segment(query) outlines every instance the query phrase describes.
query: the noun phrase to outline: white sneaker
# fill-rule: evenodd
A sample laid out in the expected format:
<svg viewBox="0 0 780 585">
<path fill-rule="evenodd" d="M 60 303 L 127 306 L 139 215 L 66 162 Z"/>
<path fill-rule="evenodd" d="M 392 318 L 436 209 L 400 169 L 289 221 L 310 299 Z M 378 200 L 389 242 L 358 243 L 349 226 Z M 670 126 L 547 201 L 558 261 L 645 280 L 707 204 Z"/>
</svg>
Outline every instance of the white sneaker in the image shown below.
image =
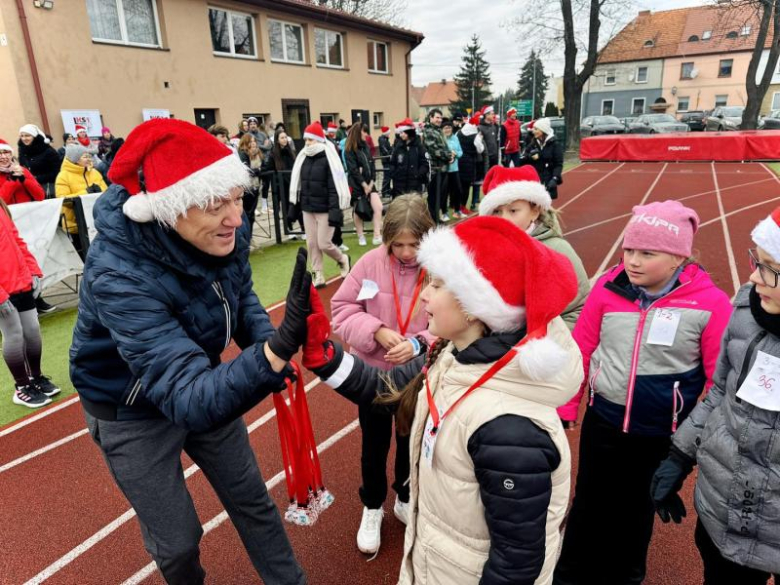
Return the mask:
<svg viewBox="0 0 780 585">
<path fill-rule="evenodd" d="M 396 518 L 405 525 L 408 524 L 410 511 L 410 506 L 408 502 L 403 502 L 396 496 L 394 507 L 393 511 Z"/>
<path fill-rule="evenodd" d="M 301 237 L 302 240 L 305 241 L 307 240 L 307 236 L 306 234 L 302 234 Z"/>
<path fill-rule="evenodd" d="M 382 244 L 382 240 L 381 236 L 377 237 L 373 237 L 372 239 L 372 243 L 374 246 Z"/>
<path fill-rule="evenodd" d="M 351 259 L 348 255 L 344 254 L 343 257 L 343 261 L 339 264 L 340 272 L 340 276 L 344 279 L 348 275 L 351 267 Z"/>
<path fill-rule="evenodd" d="M 441 213 L 443 214 L 440 214 L 440 220 L 443 222 L 449 222 L 450 220 L 449 216 L 445 213 Z"/>
<path fill-rule="evenodd" d="M 367 244 L 365 236 L 359 236 L 358 239 L 358 245 L 361 246 L 366 246 Z"/>
<path fill-rule="evenodd" d="M 315 275 L 313 280 L 312 283 L 315 288 L 322 288 L 326 286 L 326 283 L 322 272 L 315 272 Z"/>
<path fill-rule="evenodd" d="M 344 244 L 341 244 L 339 247 L 339 249 L 343 252 L 347 252 L 349 251 L 349 247 Z"/>
<path fill-rule="evenodd" d="M 366 554 L 373 554 L 378 551 L 381 543 L 381 526 L 384 512 L 382 508 L 376 509 L 370 509 L 364 507 L 361 523 L 357 536 L 357 545 L 360 551 Z"/>
</svg>

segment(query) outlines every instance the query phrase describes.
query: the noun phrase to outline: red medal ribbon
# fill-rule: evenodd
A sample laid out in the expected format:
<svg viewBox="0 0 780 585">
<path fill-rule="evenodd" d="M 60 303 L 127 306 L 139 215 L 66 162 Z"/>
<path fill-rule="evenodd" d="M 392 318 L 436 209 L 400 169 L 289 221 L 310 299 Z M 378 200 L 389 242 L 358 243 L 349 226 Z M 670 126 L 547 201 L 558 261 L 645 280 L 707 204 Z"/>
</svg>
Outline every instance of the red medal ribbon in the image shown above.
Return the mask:
<svg viewBox="0 0 780 585">
<path fill-rule="evenodd" d="M 393 291 L 398 327 L 401 335 L 405 336 L 413 314 L 415 306 L 421 292 L 422 286 L 426 273 L 425 269 L 421 269 L 413 294 L 407 317 L 402 322 L 402 311 L 400 299 L 398 294 L 396 282 L 392 266 L 391 267 L 391 274 Z M 395 260 L 395 256 L 391 257 Z"/>
</svg>

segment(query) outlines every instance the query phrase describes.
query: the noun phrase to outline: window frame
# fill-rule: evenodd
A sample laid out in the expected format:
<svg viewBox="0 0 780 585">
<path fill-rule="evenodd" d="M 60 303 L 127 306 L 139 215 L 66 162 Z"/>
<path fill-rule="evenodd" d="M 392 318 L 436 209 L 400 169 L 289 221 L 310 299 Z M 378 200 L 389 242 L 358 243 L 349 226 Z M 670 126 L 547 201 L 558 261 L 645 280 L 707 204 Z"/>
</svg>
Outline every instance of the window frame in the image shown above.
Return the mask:
<svg viewBox="0 0 780 585">
<path fill-rule="evenodd" d="M 128 40 L 128 35 L 124 7 L 124 0 L 114 0 L 117 8 L 117 14 L 119 22 L 120 34 L 123 40 L 101 38 L 92 36 L 91 25 L 90 28 L 90 37 L 92 41 L 101 43 L 112 44 L 120 46 L 126 46 L 146 48 L 163 48 L 159 18 L 159 12 L 157 6 L 157 0 L 149 0 L 152 6 L 155 28 L 155 32 L 157 39 L 157 43 L 153 44 L 133 42 Z M 89 19 L 89 11 L 87 8 L 87 14 Z"/>
<path fill-rule="evenodd" d="M 314 30 L 314 64 L 318 67 L 334 69 L 345 69 L 345 56 L 344 43 L 345 35 L 341 32 L 323 28 L 315 27 Z M 318 62 L 318 57 L 317 53 L 316 40 L 318 32 L 337 35 L 340 39 L 339 45 L 340 49 L 341 65 L 334 65 L 330 64 L 330 56 L 327 50 L 327 35 L 326 38 L 326 50 L 325 55 L 328 62 L 323 64 Z"/>
<path fill-rule="evenodd" d="M 734 59 L 720 59 L 719 61 L 718 78 L 728 78 L 732 77 L 733 73 L 733 69 Z M 723 64 L 726 62 L 730 62 L 729 70 L 728 74 L 723 74 Z"/>
<path fill-rule="evenodd" d="M 368 71 L 371 73 L 389 75 L 390 73 L 390 62 L 389 53 L 390 55 L 389 46 L 390 46 L 388 42 L 376 40 L 370 38 L 366 40 L 368 45 L 374 44 L 374 64 L 376 67 L 377 61 L 377 46 L 382 44 L 385 48 L 385 63 L 387 68 L 386 70 L 372 69 L 368 63 Z"/>
<path fill-rule="evenodd" d="M 649 71 L 649 70 L 648 66 L 637 66 L 635 73 L 635 80 L 634 78 L 635 83 L 640 84 L 648 83 Z M 644 69 L 645 71 L 645 79 L 640 81 L 639 76 L 639 71 L 641 70 Z"/>
<path fill-rule="evenodd" d="M 614 115 L 615 107 L 616 100 L 613 98 L 609 98 L 607 99 L 602 99 L 601 102 L 601 106 L 600 111 L 602 116 L 607 115 Z M 606 102 L 610 102 L 611 104 L 610 112 L 609 113 L 605 113 L 604 108 Z"/>
<path fill-rule="evenodd" d="M 728 94 L 721 94 L 719 95 L 715 95 L 714 109 L 715 108 L 728 107 Z M 721 97 L 725 98 L 725 99 L 724 103 L 720 104 L 718 102 L 718 98 L 719 98 Z"/>
<path fill-rule="evenodd" d="M 321 124 L 323 128 L 327 130 L 327 123 L 330 121 L 337 124 L 338 123 L 339 113 L 327 112 L 325 113 L 319 113 L 319 119 Z"/>
<path fill-rule="evenodd" d="M 645 110 L 647 101 L 645 97 L 633 97 L 631 104 L 631 116 L 641 116 L 646 114 Z M 636 113 L 635 109 L 635 105 L 637 101 L 642 101 L 642 113 Z"/>
<path fill-rule="evenodd" d="M 701 36 L 701 40 L 703 41 L 710 40 L 712 37 L 712 30 L 704 30 Z"/>
<path fill-rule="evenodd" d="M 609 69 L 605 71 L 604 84 L 606 86 L 611 86 L 616 85 L 617 72 L 616 69 Z M 608 82 L 610 77 L 612 78 L 612 82 Z"/>
<path fill-rule="evenodd" d="M 774 92 L 772 98 L 772 106 L 771 111 L 775 110 L 776 109 L 780 109 L 780 92 Z M 778 100 L 777 103 L 778 107 L 774 107 L 776 103 L 776 100 Z"/>
<path fill-rule="evenodd" d="M 272 23 L 278 23 L 281 25 L 282 37 L 283 58 L 274 57 L 271 45 L 271 38 L 270 29 L 268 34 L 269 38 L 269 57 L 271 62 L 284 63 L 289 63 L 301 65 L 306 65 L 306 33 L 304 25 L 297 23 L 282 20 L 274 18 L 268 18 L 268 26 L 270 27 Z M 288 25 L 298 27 L 301 31 L 301 50 L 302 60 L 300 61 L 290 59 L 287 57 L 286 34 L 285 25 Z"/>
<path fill-rule="evenodd" d="M 223 57 L 230 57 L 244 59 L 252 59 L 256 60 L 259 56 L 257 38 L 257 29 L 255 21 L 255 17 L 251 14 L 215 6 L 207 5 L 207 10 L 210 11 L 212 10 L 225 12 L 228 17 L 228 21 L 230 25 L 228 30 L 229 34 L 229 42 L 231 50 L 230 52 L 217 51 L 212 48 L 213 55 Z M 248 17 L 252 24 L 252 32 L 254 55 L 246 55 L 235 53 L 235 47 L 232 15 L 237 15 L 243 17 Z"/>
<path fill-rule="evenodd" d="M 679 96 L 677 97 L 678 103 L 677 111 L 680 112 L 686 112 L 690 110 L 690 96 Z M 680 102 L 684 99 L 687 106 L 685 109 L 680 108 Z"/>
<path fill-rule="evenodd" d="M 384 124 L 384 113 L 380 111 L 381 112 L 371 112 L 372 122 L 372 126 L 375 130 L 381 128 Z"/>
<path fill-rule="evenodd" d="M 752 26 L 749 24 L 744 24 L 740 30 L 740 36 L 748 36 L 750 35 L 752 30 Z"/>
<path fill-rule="evenodd" d="M 680 80 L 692 80 L 693 78 L 692 74 L 695 67 L 695 62 L 682 62 L 680 72 Z M 690 65 L 690 70 L 686 76 L 684 73 L 686 65 Z"/>
</svg>

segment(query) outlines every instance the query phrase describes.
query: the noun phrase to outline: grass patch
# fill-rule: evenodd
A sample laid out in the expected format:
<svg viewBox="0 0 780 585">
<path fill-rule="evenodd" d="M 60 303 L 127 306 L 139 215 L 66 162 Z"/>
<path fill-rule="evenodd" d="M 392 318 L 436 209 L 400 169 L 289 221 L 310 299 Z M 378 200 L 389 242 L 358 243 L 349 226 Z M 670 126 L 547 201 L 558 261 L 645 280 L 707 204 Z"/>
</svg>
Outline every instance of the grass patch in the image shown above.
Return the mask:
<svg viewBox="0 0 780 585">
<path fill-rule="evenodd" d="M 42 369 L 63 391 L 55 398 L 55 402 L 66 398 L 75 392 L 69 377 L 69 350 L 77 314 L 77 309 L 70 309 L 39 317 L 43 342 Z M 268 306 L 284 299 L 287 292 L 298 248 L 306 243 L 298 241 L 286 243 L 261 249 L 250 255 L 255 290 L 264 306 Z M 0 367 L 0 427 L 31 413 L 31 409 L 13 404 L 11 398 L 14 387 L 13 380 L 5 364 Z M 363 247 L 358 246 L 356 234 L 344 234 L 344 242 L 350 249 L 348 253 L 354 263 L 364 254 L 374 247 L 370 245 Z M 326 279 L 338 275 L 338 268 L 335 262 L 326 256 L 322 261 Z M 370 243 L 371 233 L 367 231 L 367 237 Z"/>
<path fill-rule="evenodd" d="M 766 167 L 773 171 L 776 175 L 780 176 L 780 162 L 766 162 L 768 163 L 763 163 L 767 166 Z"/>
</svg>

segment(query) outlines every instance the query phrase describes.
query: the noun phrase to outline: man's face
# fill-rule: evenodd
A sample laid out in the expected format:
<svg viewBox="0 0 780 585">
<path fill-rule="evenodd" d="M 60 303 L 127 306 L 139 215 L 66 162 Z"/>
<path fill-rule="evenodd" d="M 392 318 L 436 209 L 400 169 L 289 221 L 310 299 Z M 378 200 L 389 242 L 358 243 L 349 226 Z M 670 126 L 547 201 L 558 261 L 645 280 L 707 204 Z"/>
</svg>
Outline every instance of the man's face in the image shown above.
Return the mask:
<svg viewBox="0 0 780 585">
<path fill-rule="evenodd" d="M 487 124 L 491 124 L 494 122 L 494 118 L 495 116 L 493 112 L 492 112 L 485 114 L 484 119 Z"/>
<path fill-rule="evenodd" d="M 258 123 L 255 121 L 253 120 L 249 122 L 249 130 L 253 132 L 257 131 L 258 129 Z"/>
<path fill-rule="evenodd" d="M 442 120 L 442 116 L 441 114 L 437 112 L 437 113 L 433 114 L 430 119 L 431 123 L 436 126 L 441 126 Z"/>
</svg>

